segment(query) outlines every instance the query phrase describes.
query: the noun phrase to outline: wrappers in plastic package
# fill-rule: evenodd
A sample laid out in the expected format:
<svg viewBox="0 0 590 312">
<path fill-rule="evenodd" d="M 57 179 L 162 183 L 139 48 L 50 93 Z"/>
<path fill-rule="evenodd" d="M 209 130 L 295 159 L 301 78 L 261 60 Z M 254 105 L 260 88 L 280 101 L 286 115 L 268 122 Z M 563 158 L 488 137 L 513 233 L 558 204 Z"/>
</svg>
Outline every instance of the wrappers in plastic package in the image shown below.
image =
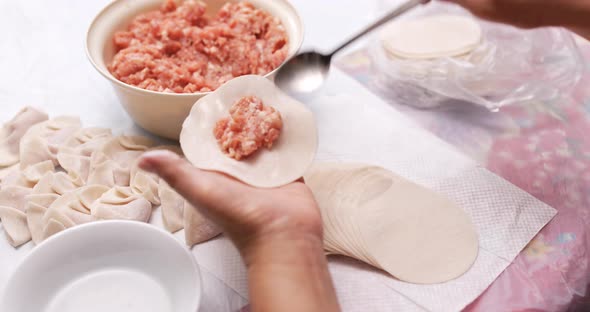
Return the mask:
<svg viewBox="0 0 590 312">
<path fill-rule="evenodd" d="M 504 106 L 534 100 L 549 100 L 558 96 L 560 92 L 574 86 L 580 80 L 584 67 L 582 58 L 570 33 L 558 28 L 549 28 L 530 30 L 524 30 L 500 24 L 477 20 L 482 29 L 483 37 L 481 44 L 474 51 L 459 57 L 446 57 L 428 60 L 416 60 L 397 58 L 383 48 L 381 32 L 372 38 L 369 50 L 375 78 L 374 83 L 387 95 L 397 99 L 401 103 L 420 108 L 433 108 L 460 100 L 482 106 L 494 111 Z M 440 14 L 471 15 L 466 11 L 453 5 L 433 3 L 405 17 L 409 19 Z"/>
</svg>

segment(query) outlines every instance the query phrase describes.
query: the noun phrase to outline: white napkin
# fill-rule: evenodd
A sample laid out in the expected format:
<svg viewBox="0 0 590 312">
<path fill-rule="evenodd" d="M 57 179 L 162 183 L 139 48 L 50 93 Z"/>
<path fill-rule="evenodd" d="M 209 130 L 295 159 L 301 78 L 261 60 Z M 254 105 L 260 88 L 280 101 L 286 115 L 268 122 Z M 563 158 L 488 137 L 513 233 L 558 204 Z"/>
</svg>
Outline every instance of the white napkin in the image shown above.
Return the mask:
<svg viewBox="0 0 590 312">
<path fill-rule="evenodd" d="M 458 203 L 472 218 L 480 237 L 480 251 L 474 266 L 462 277 L 446 283 L 435 285 L 417 285 L 401 282 L 360 262 L 342 257 L 330 257 L 330 268 L 340 302 L 344 311 L 458 311 L 477 298 L 500 274 L 548 221 L 556 214 L 555 210 L 482 167 L 414 123 L 337 70 L 332 70 L 330 81 L 323 95 L 307 102 L 316 115 L 319 130 L 320 142 L 317 160 L 338 160 L 363 162 L 382 166 L 417 183 L 446 195 Z M 196 247 L 192 250 L 200 264 L 243 296 L 247 298 L 247 279 L 245 269 L 237 251 L 226 238 L 220 238 Z M 346 90 L 354 90 L 354 95 Z"/>
</svg>

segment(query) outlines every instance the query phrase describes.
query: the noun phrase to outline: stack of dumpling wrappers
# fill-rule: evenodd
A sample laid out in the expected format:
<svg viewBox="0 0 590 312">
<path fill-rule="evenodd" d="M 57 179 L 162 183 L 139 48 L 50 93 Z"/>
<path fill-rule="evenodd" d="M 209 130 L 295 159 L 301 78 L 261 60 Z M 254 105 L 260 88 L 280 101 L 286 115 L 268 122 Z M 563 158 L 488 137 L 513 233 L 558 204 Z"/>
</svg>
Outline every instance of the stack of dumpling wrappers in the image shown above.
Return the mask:
<svg viewBox="0 0 590 312">
<path fill-rule="evenodd" d="M 445 282 L 458 277 L 470 269 L 478 254 L 478 236 L 469 217 L 462 209 L 445 197 L 406 180 L 382 168 L 369 165 L 349 163 L 315 163 L 305 176 L 305 181 L 311 189 L 320 207 L 324 228 L 324 248 L 328 254 L 338 254 L 355 258 L 382 270 L 403 281 L 419 284 L 432 284 Z"/>
<path fill-rule="evenodd" d="M 180 148 L 173 146 L 156 147 L 154 142 L 148 138 L 139 136 L 113 136 L 110 129 L 98 128 L 83 128 L 78 117 L 62 116 L 49 119 L 46 113 L 27 107 L 17 113 L 13 119 L 4 124 L 0 132 L 0 218 L 7 238 L 12 246 L 17 247 L 31 240 L 36 244 L 59 232 L 76 225 L 94 221 L 115 219 L 148 222 L 154 207 L 161 206 L 164 227 L 172 233 L 184 228 L 187 246 L 210 239 L 221 232 L 217 227 L 189 206 L 187 202 L 156 176 L 141 170 L 137 167 L 137 158 L 145 151 L 155 149 L 169 149 L 181 155 Z"/>
</svg>

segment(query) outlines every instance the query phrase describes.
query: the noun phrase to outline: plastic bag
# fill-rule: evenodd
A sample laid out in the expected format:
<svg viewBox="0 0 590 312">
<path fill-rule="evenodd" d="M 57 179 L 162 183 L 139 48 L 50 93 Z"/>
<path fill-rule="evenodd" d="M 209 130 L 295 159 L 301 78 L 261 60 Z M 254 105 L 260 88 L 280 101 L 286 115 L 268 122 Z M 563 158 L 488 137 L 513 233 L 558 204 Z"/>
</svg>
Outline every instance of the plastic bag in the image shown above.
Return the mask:
<svg viewBox="0 0 590 312">
<path fill-rule="evenodd" d="M 375 78 L 373 82 L 387 95 L 396 98 L 398 102 L 420 108 L 433 108 L 449 103 L 457 103 L 451 99 L 474 103 L 495 111 L 504 106 L 534 100 L 547 100 L 557 97 L 560 92 L 572 87 L 580 80 L 584 67 L 583 61 L 571 33 L 558 28 L 549 28 L 530 30 L 524 30 L 500 24 L 477 20 L 482 27 L 483 37 L 482 43 L 470 53 L 459 57 L 447 57 L 430 60 L 411 60 L 392 57 L 383 47 L 380 33 L 370 43 L 369 53 L 372 60 L 372 69 Z M 433 3 L 406 18 L 442 14 L 471 15 L 466 10 L 452 5 Z"/>
</svg>

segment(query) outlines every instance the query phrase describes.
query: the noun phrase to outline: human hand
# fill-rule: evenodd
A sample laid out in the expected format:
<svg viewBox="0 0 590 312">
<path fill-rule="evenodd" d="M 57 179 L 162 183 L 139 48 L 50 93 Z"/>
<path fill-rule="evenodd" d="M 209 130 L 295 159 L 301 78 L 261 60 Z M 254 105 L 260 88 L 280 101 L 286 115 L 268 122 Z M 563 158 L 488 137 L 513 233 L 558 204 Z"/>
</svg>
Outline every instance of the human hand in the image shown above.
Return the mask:
<svg viewBox="0 0 590 312">
<path fill-rule="evenodd" d="M 223 174 L 214 172 L 197 169 L 176 154 L 166 151 L 153 151 L 143 155 L 139 164 L 142 169 L 158 174 L 162 178 L 172 187 L 206 216 L 219 225 L 232 240 L 240 251 L 247 264 L 253 253 L 264 244 L 280 245 L 277 240 L 287 241 L 300 240 L 316 240 L 321 246 L 322 240 L 322 222 L 319 210 L 312 193 L 303 182 L 295 182 L 285 186 L 273 189 L 262 189 L 251 187 Z M 286 246 L 293 245 L 287 242 Z"/>
<path fill-rule="evenodd" d="M 209 171 L 199 170 L 177 155 L 168 151 L 153 151 L 143 154 L 138 165 L 143 169 L 157 174 L 203 214 L 219 225 L 232 240 L 240 252 L 248 269 L 249 292 L 253 311 L 340 311 L 323 250 L 322 220 L 317 204 L 310 189 L 303 183 L 298 181 L 282 187 L 271 189 L 258 189 L 242 183 L 223 174 Z"/>
<path fill-rule="evenodd" d="M 546 26 L 561 26 L 569 28 L 579 28 L 590 29 L 590 2 L 586 1 L 568 0 L 561 1 L 547 0 L 443 0 L 456 3 L 468 9 L 478 16 L 490 20 L 510 24 L 524 28 L 532 28 Z"/>
</svg>

